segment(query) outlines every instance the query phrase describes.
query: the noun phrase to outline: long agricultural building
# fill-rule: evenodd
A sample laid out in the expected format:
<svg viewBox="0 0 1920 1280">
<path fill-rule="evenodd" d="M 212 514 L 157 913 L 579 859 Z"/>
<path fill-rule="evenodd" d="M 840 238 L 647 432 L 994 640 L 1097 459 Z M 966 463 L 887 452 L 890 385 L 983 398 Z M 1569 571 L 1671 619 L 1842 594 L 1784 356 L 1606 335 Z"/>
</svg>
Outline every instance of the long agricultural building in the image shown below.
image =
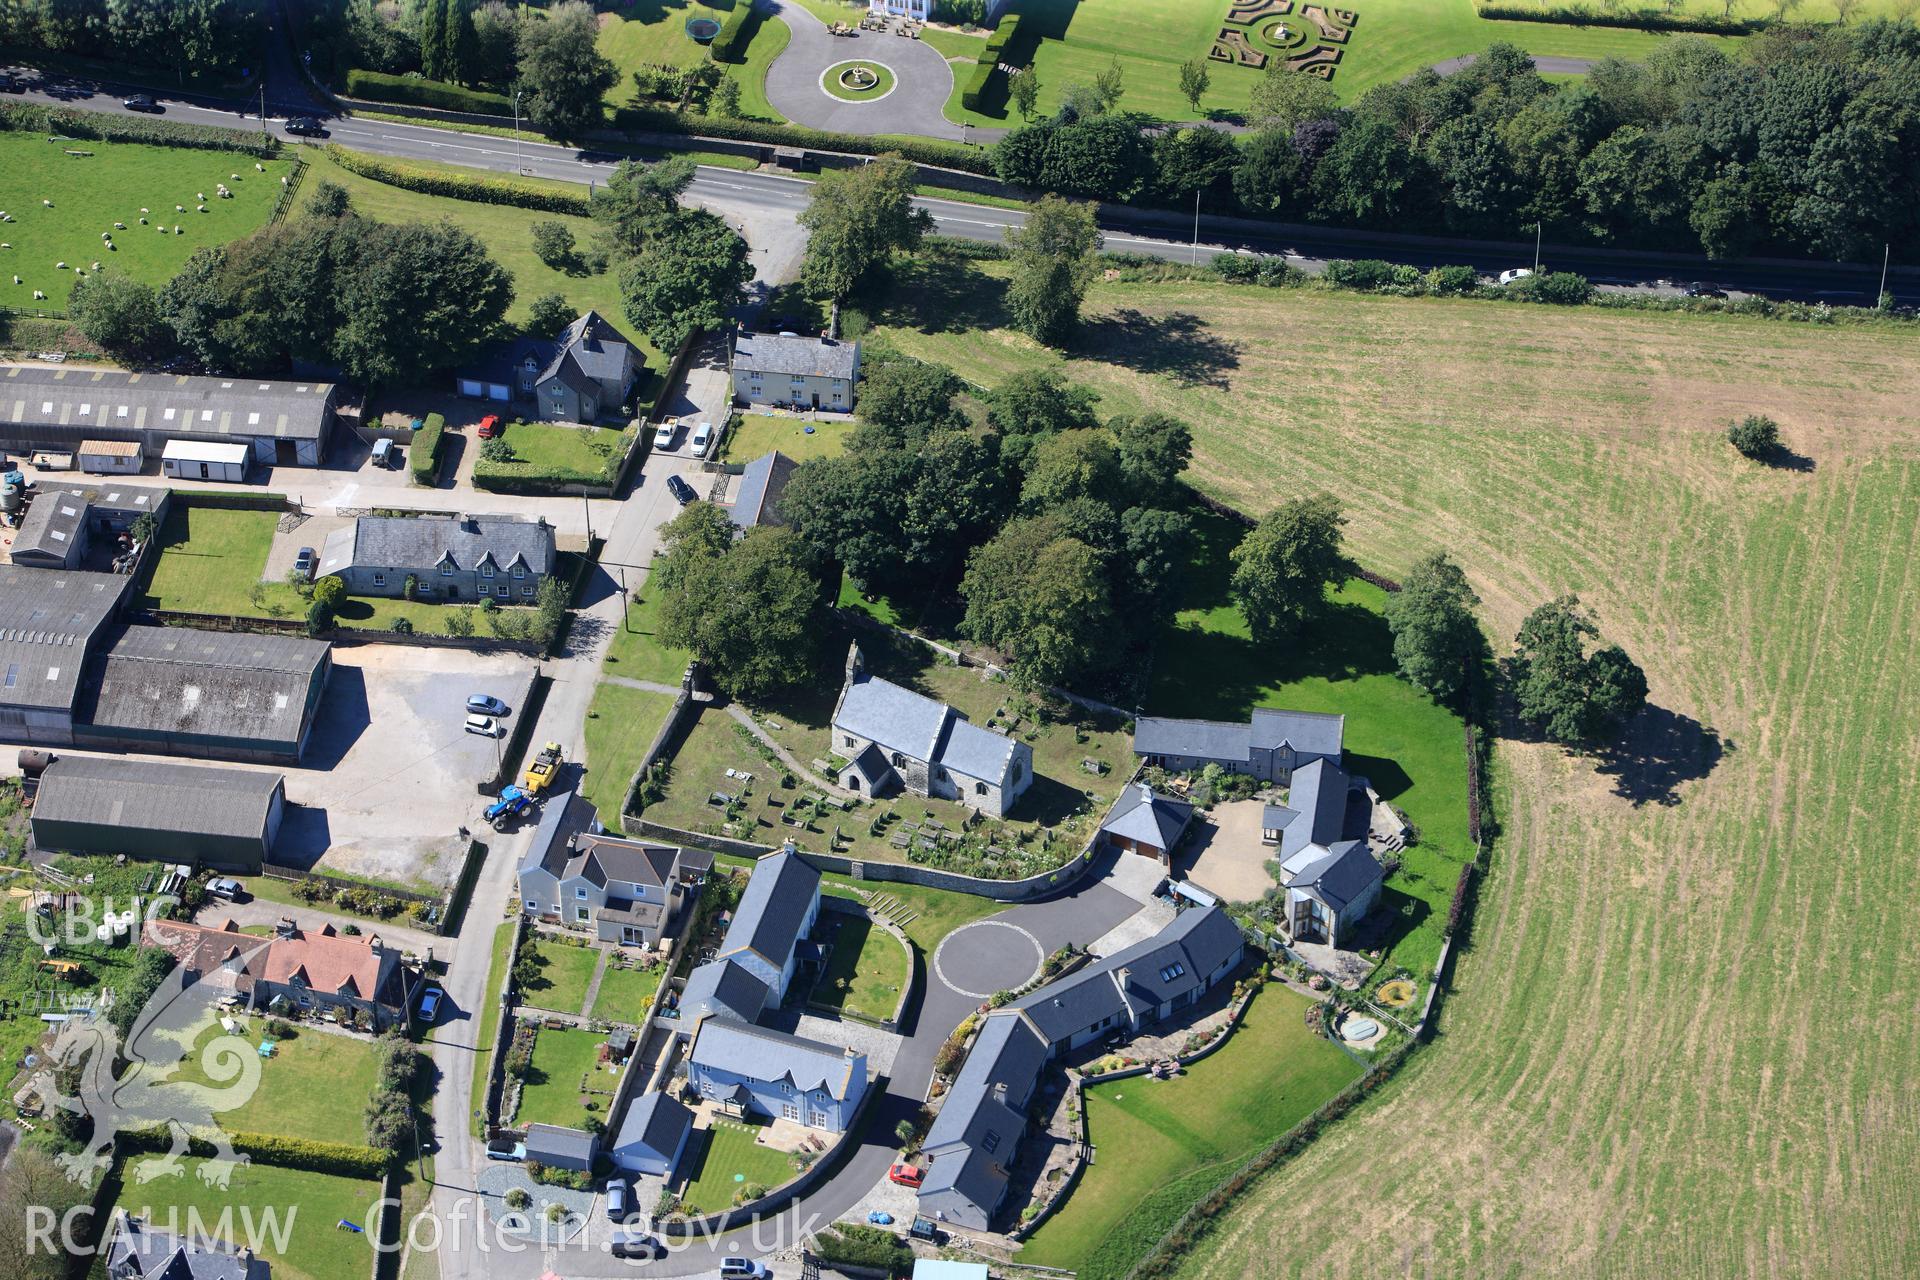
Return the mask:
<svg viewBox="0 0 1920 1280">
<path fill-rule="evenodd" d="M 35 846 L 44 851 L 126 856 L 240 873 L 257 873 L 271 852 L 285 814 L 284 778 L 276 773 L 108 758 L 62 756 L 50 764 L 39 780 L 30 819 Z"/>
<path fill-rule="evenodd" d="M 22 453 L 45 449 L 81 455 L 84 446 L 136 444 L 149 456 L 165 455 L 168 445 L 246 445 L 251 463 L 261 466 L 317 466 L 325 459 L 337 407 L 336 387 L 329 383 L 210 377 L 43 366 L 0 365 L 0 446 Z M 196 466 L 178 471 L 181 478 L 223 479 L 210 470 L 203 476 Z"/>
</svg>

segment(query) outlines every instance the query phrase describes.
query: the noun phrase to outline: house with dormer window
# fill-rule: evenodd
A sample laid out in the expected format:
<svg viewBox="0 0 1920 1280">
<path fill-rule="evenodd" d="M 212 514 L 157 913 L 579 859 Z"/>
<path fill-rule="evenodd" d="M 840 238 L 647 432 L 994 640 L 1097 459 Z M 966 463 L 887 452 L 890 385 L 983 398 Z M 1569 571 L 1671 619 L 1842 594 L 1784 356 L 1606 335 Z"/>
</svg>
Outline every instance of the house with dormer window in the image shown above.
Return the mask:
<svg viewBox="0 0 1920 1280">
<path fill-rule="evenodd" d="M 365 1012 L 378 1030 L 404 1018 L 413 977 L 402 963 L 400 952 L 384 944 L 378 936 L 350 937 L 337 933 L 330 923 L 317 931 L 302 930 L 289 918 L 282 918 L 269 939 L 247 934 L 231 918 L 218 928 L 176 921 L 150 920 L 145 927 L 145 943 L 163 948 L 175 957 L 188 984 L 204 982 L 223 994 L 232 994 L 244 1008 L 264 1012 L 275 1008 L 291 1012 L 349 1017 Z"/>
<path fill-rule="evenodd" d="M 600 830 L 592 805 L 576 793 L 549 795 L 517 877 L 524 913 L 534 918 L 593 933 L 600 941 L 651 948 L 679 931 L 688 904 L 712 866 L 711 853 L 610 835 Z"/>
<path fill-rule="evenodd" d="M 349 596 L 404 596 L 408 579 L 413 579 L 416 598 L 433 602 L 476 602 L 491 598 L 502 604 L 535 604 L 540 583 L 554 571 L 555 530 L 542 519 L 489 515 L 403 517 L 365 516 L 325 538 L 317 576 L 337 575 L 345 581 Z"/>
<path fill-rule="evenodd" d="M 456 374 L 456 388 L 462 396 L 520 405 L 531 410 L 531 416 L 547 421 L 589 424 L 619 413 L 645 363 L 632 344 L 607 320 L 590 310 L 582 314 L 557 337 L 522 336 L 493 348 L 479 363 Z"/>
</svg>

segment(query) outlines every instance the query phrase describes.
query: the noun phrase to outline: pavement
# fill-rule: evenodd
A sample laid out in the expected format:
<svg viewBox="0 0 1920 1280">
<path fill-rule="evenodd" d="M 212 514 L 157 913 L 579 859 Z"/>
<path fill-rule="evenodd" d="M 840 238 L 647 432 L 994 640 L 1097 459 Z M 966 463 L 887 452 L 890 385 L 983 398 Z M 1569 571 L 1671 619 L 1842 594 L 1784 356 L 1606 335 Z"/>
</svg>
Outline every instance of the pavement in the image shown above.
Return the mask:
<svg viewBox="0 0 1920 1280">
<path fill-rule="evenodd" d="M 856 30 L 852 36 L 832 36 L 823 21 L 798 3 L 762 0 L 762 7 L 789 27 L 793 35 L 786 49 L 769 66 L 764 87 L 770 104 L 790 121 L 821 129 L 860 134 L 913 134 L 958 141 L 966 139 L 968 130 L 945 119 L 944 108 L 954 86 L 954 70 L 931 44 L 893 34 Z M 822 87 L 823 74 L 833 66 L 853 59 L 885 65 L 895 76 L 895 86 L 879 98 L 856 103 L 835 97 Z M 983 141 L 1006 130 L 973 130 Z M 858 22 L 859 13 L 848 9 L 848 23 Z"/>
</svg>

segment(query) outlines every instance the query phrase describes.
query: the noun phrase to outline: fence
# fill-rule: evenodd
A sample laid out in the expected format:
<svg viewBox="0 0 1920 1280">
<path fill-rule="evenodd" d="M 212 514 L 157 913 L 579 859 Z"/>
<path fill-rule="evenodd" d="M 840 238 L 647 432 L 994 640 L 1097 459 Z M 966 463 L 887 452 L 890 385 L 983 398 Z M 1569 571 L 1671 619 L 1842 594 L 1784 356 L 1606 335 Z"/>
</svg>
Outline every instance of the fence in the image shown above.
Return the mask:
<svg viewBox="0 0 1920 1280">
<path fill-rule="evenodd" d="M 275 225 L 281 222 L 293 208 L 307 169 L 307 162 L 296 154 L 293 163 L 293 172 L 288 176 L 269 219 L 269 225 Z"/>
</svg>

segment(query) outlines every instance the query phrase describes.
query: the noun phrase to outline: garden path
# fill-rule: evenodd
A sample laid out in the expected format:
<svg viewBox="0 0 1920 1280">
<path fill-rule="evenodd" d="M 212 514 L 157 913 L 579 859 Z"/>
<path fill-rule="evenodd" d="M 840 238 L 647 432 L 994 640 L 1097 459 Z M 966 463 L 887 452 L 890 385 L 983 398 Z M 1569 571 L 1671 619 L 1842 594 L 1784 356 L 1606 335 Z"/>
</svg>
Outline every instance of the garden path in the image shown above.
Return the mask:
<svg viewBox="0 0 1920 1280">
<path fill-rule="evenodd" d="M 812 785 L 825 790 L 828 794 L 844 798 L 854 797 L 855 793 L 850 792 L 820 777 L 810 766 L 804 765 L 764 730 L 745 709 L 737 704 L 729 704 L 726 709 L 729 715 L 737 722 L 746 727 L 760 743 L 772 750 L 785 766 L 804 778 Z"/>
<path fill-rule="evenodd" d="M 610 948 L 600 947 L 595 969 L 587 988 L 579 1013 L 584 1017 L 589 1015 L 595 1004 L 602 982 L 607 971 L 611 952 Z"/>
</svg>

